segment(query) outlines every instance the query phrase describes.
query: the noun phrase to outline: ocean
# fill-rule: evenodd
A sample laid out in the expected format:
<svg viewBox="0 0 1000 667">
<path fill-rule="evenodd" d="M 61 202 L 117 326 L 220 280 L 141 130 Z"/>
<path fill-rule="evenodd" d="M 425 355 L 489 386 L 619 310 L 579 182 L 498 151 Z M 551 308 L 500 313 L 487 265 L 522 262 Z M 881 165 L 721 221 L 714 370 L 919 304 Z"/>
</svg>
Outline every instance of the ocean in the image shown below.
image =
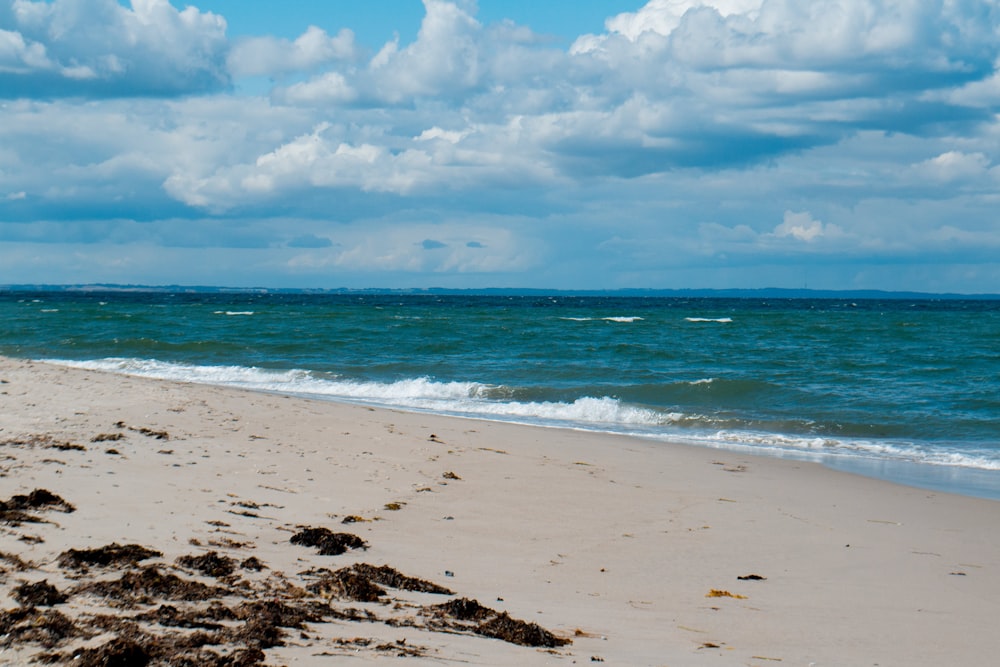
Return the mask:
<svg viewBox="0 0 1000 667">
<path fill-rule="evenodd" d="M 0 292 L 0 354 L 106 371 L 475 418 L 632 435 L 653 440 L 815 461 L 841 469 L 926 488 L 1000 499 L 1000 300 L 681 298 L 342 293 L 336 294 L 97 292 Z"/>
</svg>

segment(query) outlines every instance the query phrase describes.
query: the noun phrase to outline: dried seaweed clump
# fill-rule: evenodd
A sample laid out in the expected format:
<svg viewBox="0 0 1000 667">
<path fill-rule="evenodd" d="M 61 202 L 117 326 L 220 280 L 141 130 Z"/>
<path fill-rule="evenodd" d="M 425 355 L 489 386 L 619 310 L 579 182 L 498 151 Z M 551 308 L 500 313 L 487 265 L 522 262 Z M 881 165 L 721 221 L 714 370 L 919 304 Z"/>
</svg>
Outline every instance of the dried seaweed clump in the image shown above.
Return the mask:
<svg viewBox="0 0 1000 667">
<path fill-rule="evenodd" d="M 218 554 L 215 550 L 199 556 L 181 556 L 175 561 L 180 566 L 198 571 L 207 576 L 218 578 L 222 578 L 232 574 L 236 568 L 236 563 L 235 559 Z"/>
<path fill-rule="evenodd" d="M 237 618 L 244 621 L 242 626 L 230 631 L 231 640 L 240 642 L 253 649 L 263 649 L 284 645 L 283 637 L 285 633 L 281 628 L 305 629 L 305 622 L 325 622 L 325 617 L 332 614 L 332 608 L 321 603 L 312 603 L 304 605 L 291 605 L 278 600 L 244 602 L 234 610 Z"/>
<path fill-rule="evenodd" d="M 28 495 L 15 495 L 5 501 L 0 501 L 0 521 L 14 525 L 22 523 L 38 523 L 44 521 L 28 512 L 47 510 L 51 509 L 67 513 L 75 512 L 76 508 L 59 496 L 45 489 L 35 489 Z"/>
<path fill-rule="evenodd" d="M 431 627 L 440 630 L 448 629 L 458 631 L 464 631 L 524 646 L 554 648 L 570 644 L 571 640 L 557 636 L 536 624 L 512 618 L 505 612 L 498 612 L 482 605 L 474 599 L 462 598 L 425 608 L 424 613 L 432 615 Z"/>
<path fill-rule="evenodd" d="M 51 606 L 65 602 L 69 597 L 60 591 L 54 586 L 49 584 L 47 580 L 34 583 L 24 583 L 13 589 L 12 595 L 22 606 Z"/>
<path fill-rule="evenodd" d="M 320 555 L 341 555 L 349 549 L 368 549 L 368 544 L 358 536 L 348 533 L 335 533 L 325 527 L 313 528 L 303 528 L 290 539 L 290 543 L 310 547 L 318 547 Z"/>
<path fill-rule="evenodd" d="M 55 609 L 39 610 L 33 607 L 21 607 L 11 610 L 0 610 L 0 647 L 8 647 L 17 643 L 36 643 L 48 649 L 53 648 L 69 637 L 89 636 L 78 627 L 65 615 Z"/>
<path fill-rule="evenodd" d="M 454 592 L 444 587 L 429 581 L 407 576 L 387 565 L 381 566 L 375 566 L 363 563 L 359 563 L 351 566 L 347 569 L 376 583 L 401 590 L 420 592 L 443 595 L 453 595 Z"/>
<path fill-rule="evenodd" d="M 120 545 L 116 543 L 93 549 L 70 549 L 60 554 L 57 561 L 60 567 L 74 569 L 84 569 L 92 565 L 107 567 L 114 565 L 135 565 L 145 559 L 162 557 L 162 553 L 139 545 Z"/>
<path fill-rule="evenodd" d="M 157 599 L 195 601 L 224 596 L 228 591 L 223 588 L 208 586 L 199 582 L 186 580 L 172 574 L 163 574 L 154 564 L 133 572 L 127 572 L 116 580 L 94 582 L 80 587 L 77 592 L 90 593 L 103 597 L 116 599 L 126 603 L 141 603 L 148 604 Z"/>
</svg>

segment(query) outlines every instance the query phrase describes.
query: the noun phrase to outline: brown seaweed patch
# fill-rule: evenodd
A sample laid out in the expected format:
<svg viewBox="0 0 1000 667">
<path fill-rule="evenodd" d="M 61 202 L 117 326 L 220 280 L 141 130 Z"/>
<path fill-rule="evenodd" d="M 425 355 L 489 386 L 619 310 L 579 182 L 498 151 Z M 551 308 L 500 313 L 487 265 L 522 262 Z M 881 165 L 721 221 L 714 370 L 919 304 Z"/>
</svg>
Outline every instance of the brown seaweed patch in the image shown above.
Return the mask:
<svg viewBox="0 0 1000 667">
<path fill-rule="evenodd" d="M 345 569 L 364 577 L 375 583 L 402 590 L 443 595 L 454 595 L 453 591 L 429 581 L 407 576 L 387 565 L 381 566 L 375 566 L 363 563 L 359 563 Z"/>
<path fill-rule="evenodd" d="M 158 598 L 173 600 L 195 601 L 224 596 L 228 590 L 184 579 L 172 574 L 163 574 L 154 564 L 133 572 L 127 572 L 116 580 L 95 582 L 79 587 L 76 592 L 91 593 L 102 597 L 111 598 L 127 603 L 149 603 Z"/>
<path fill-rule="evenodd" d="M 11 610 L 0 610 L 0 646 L 10 646 L 16 643 L 36 643 L 48 649 L 54 648 L 68 638 L 87 636 L 73 621 L 59 611 L 52 609 L 41 611 L 31 607 L 23 607 Z"/>
<path fill-rule="evenodd" d="M 477 634 L 502 640 L 507 642 L 524 646 L 554 648 L 571 643 L 571 640 L 557 636 L 536 624 L 512 618 L 504 612 L 480 624 L 474 630 Z"/>
<path fill-rule="evenodd" d="M 135 641 L 121 638 L 115 638 L 95 648 L 83 649 L 72 656 L 72 664 L 79 667 L 143 667 L 151 661 L 152 657 L 145 646 Z"/>
<path fill-rule="evenodd" d="M 335 533 L 324 527 L 317 528 L 304 528 L 290 538 L 290 543 L 310 547 L 318 547 L 320 555 L 339 555 L 344 553 L 349 549 L 368 549 L 368 544 L 358 536 L 348 533 Z"/>
<path fill-rule="evenodd" d="M 243 603 L 234 610 L 237 617 L 244 621 L 243 625 L 230 631 L 228 635 L 232 640 L 241 642 L 250 648 L 263 649 L 284 645 L 283 638 L 285 634 L 282 628 L 304 629 L 305 622 L 324 622 L 326 617 L 332 615 L 332 610 L 329 606 L 318 603 L 311 603 L 304 605 L 293 605 L 277 600 L 268 600 Z"/>
<path fill-rule="evenodd" d="M 17 571 L 25 571 L 34 567 L 31 563 L 24 561 L 21 557 L 16 554 L 11 554 L 3 552 L 0 552 L 0 560 L 5 561 L 12 565 Z"/>
<path fill-rule="evenodd" d="M 115 441 L 118 441 L 124 439 L 124 434 L 120 433 L 101 433 L 90 439 L 92 443 Z"/>
<path fill-rule="evenodd" d="M 46 521 L 30 513 L 50 509 L 68 513 L 73 513 L 77 509 L 59 496 L 45 489 L 35 489 L 28 495 L 15 495 L 5 501 L 0 501 L 0 521 L 15 526 L 24 523 L 43 523 Z"/>
<path fill-rule="evenodd" d="M 23 606 L 51 606 L 65 602 L 69 598 L 66 594 L 61 592 L 54 586 L 49 584 L 47 580 L 43 580 L 35 583 L 24 583 L 14 588 L 11 595 Z"/>
<path fill-rule="evenodd" d="M 431 624 L 432 629 L 446 629 L 470 632 L 483 636 L 499 639 L 507 642 L 524 646 L 554 648 L 572 643 L 570 639 L 557 636 L 549 631 L 536 624 L 512 618 L 505 612 L 499 612 L 484 606 L 474 599 L 462 598 L 424 608 L 424 613 L 432 616 L 434 620 Z"/>
<path fill-rule="evenodd" d="M 207 576 L 218 578 L 225 577 L 232 574 L 236 568 L 236 560 L 227 556 L 221 555 L 214 551 L 198 556 L 180 556 L 175 562 L 179 565 L 186 568 L 196 570 Z"/>
<path fill-rule="evenodd" d="M 252 556 L 245 559 L 240 563 L 240 567 L 245 570 L 260 571 L 268 567 L 256 557 Z"/>
<path fill-rule="evenodd" d="M 747 596 L 742 595 L 733 593 L 726 590 L 712 589 L 706 595 L 705 597 L 712 598 L 717 598 L 726 597 L 736 599 L 748 599 Z"/>
<path fill-rule="evenodd" d="M 163 553 L 135 544 L 125 545 L 113 544 L 93 549 L 70 549 L 60 554 L 57 561 L 58 565 L 63 568 L 84 569 L 92 565 L 107 567 L 113 565 L 135 565 L 146 559 L 162 557 Z"/>
<path fill-rule="evenodd" d="M 346 568 L 325 575 L 314 583 L 307 586 L 308 590 L 314 594 L 361 602 L 376 602 L 387 595 L 386 591 L 369 579 Z"/>
</svg>

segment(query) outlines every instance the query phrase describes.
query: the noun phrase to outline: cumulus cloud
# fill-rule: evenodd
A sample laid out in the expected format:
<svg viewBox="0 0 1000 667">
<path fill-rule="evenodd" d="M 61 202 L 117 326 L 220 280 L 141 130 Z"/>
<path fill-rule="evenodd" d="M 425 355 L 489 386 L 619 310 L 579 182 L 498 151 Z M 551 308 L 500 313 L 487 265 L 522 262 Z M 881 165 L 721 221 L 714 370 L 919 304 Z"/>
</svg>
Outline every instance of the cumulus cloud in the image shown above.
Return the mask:
<svg viewBox="0 0 1000 667">
<path fill-rule="evenodd" d="M 971 179 L 985 174 L 990 166 L 990 160 L 983 152 L 966 153 L 959 151 L 947 151 L 937 156 L 921 162 L 915 165 L 915 172 L 931 180 L 947 182 Z"/>
<path fill-rule="evenodd" d="M 79 96 L 171 95 L 219 90 L 230 83 L 224 62 L 228 46 L 225 36 L 226 24 L 222 17 L 189 6 L 182 10 L 175 9 L 168 0 L 133 0 L 127 8 L 114 0 L 8 0 L 0 16 L 0 97 L 43 96 L 50 97 Z"/>
<path fill-rule="evenodd" d="M 824 237 L 832 237 L 841 235 L 841 230 L 837 225 L 825 224 L 821 221 L 813 218 L 808 211 L 801 212 L 785 211 L 782 223 L 774 228 L 774 235 L 778 237 L 789 237 L 807 243 L 813 243 Z"/>
<path fill-rule="evenodd" d="M 360 55 L 352 31 L 345 28 L 332 37 L 316 26 L 311 26 L 295 40 L 280 39 L 270 36 L 249 37 L 236 42 L 228 56 L 228 67 L 234 76 L 273 76 L 294 72 L 310 72 L 322 66 L 344 61 L 351 62 Z"/>
<path fill-rule="evenodd" d="M 0 194 L 0 219 L 67 215 L 71 209 L 90 219 L 152 216 L 226 220 L 288 217 L 288 227 L 261 225 L 245 242 L 289 252 L 288 271 L 501 271 L 540 266 L 540 249 L 526 259 L 515 252 L 526 236 L 497 233 L 523 213 L 561 249 L 563 265 L 595 266 L 593 257 L 613 257 L 600 266 L 642 279 L 641 271 L 699 263 L 700 270 L 766 252 L 782 258 L 933 251 L 943 234 L 960 246 L 999 232 L 994 212 L 1000 160 L 1000 124 L 997 120 L 1000 6 L 994 1 L 926 2 L 871 0 L 651 0 L 639 9 L 607 19 L 605 33 L 580 37 L 568 50 L 539 39 L 527 25 L 480 23 L 473 2 L 427 0 L 420 32 L 410 44 L 394 39 L 373 55 L 359 49 L 349 29 L 333 34 L 311 26 L 295 39 L 262 36 L 226 41 L 224 19 L 193 8 L 177 10 L 165 0 L 137 0 L 126 7 L 112 0 L 19 0 L 0 3 L 0 115 L 0 193 L 28 193 L 23 199 Z M 486 210 L 498 217 L 467 231 L 409 222 L 367 226 L 398 210 L 419 220 L 467 219 Z M 263 94 L 228 92 L 230 77 L 270 77 L 274 86 Z M 177 238 L 150 224 L 120 234 Z M 324 224 L 343 221 L 333 242 Z M 148 95 L 177 96 L 169 101 L 137 99 Z M 203 237 L 187 231 L 191 245 Z"/>
</svg>

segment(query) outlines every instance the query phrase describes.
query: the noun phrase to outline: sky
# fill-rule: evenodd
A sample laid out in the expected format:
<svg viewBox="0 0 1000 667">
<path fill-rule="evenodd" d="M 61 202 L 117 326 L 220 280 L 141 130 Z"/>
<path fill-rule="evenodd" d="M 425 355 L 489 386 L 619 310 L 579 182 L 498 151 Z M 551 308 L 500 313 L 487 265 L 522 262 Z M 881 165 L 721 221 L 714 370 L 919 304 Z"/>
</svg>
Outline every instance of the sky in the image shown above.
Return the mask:
<svg viewBox="0 0 1000 667">
<path fill-rule="evenodd" d="M 0 0 L 0 284 L 92 283 L 326 288 L 495 287 L 569 289 L 770 287 L 1000 293 L 1000 4 L 997 0 L 478 0 L 263 1 L 259 0 L 40 0 Z"/>
</svg>

